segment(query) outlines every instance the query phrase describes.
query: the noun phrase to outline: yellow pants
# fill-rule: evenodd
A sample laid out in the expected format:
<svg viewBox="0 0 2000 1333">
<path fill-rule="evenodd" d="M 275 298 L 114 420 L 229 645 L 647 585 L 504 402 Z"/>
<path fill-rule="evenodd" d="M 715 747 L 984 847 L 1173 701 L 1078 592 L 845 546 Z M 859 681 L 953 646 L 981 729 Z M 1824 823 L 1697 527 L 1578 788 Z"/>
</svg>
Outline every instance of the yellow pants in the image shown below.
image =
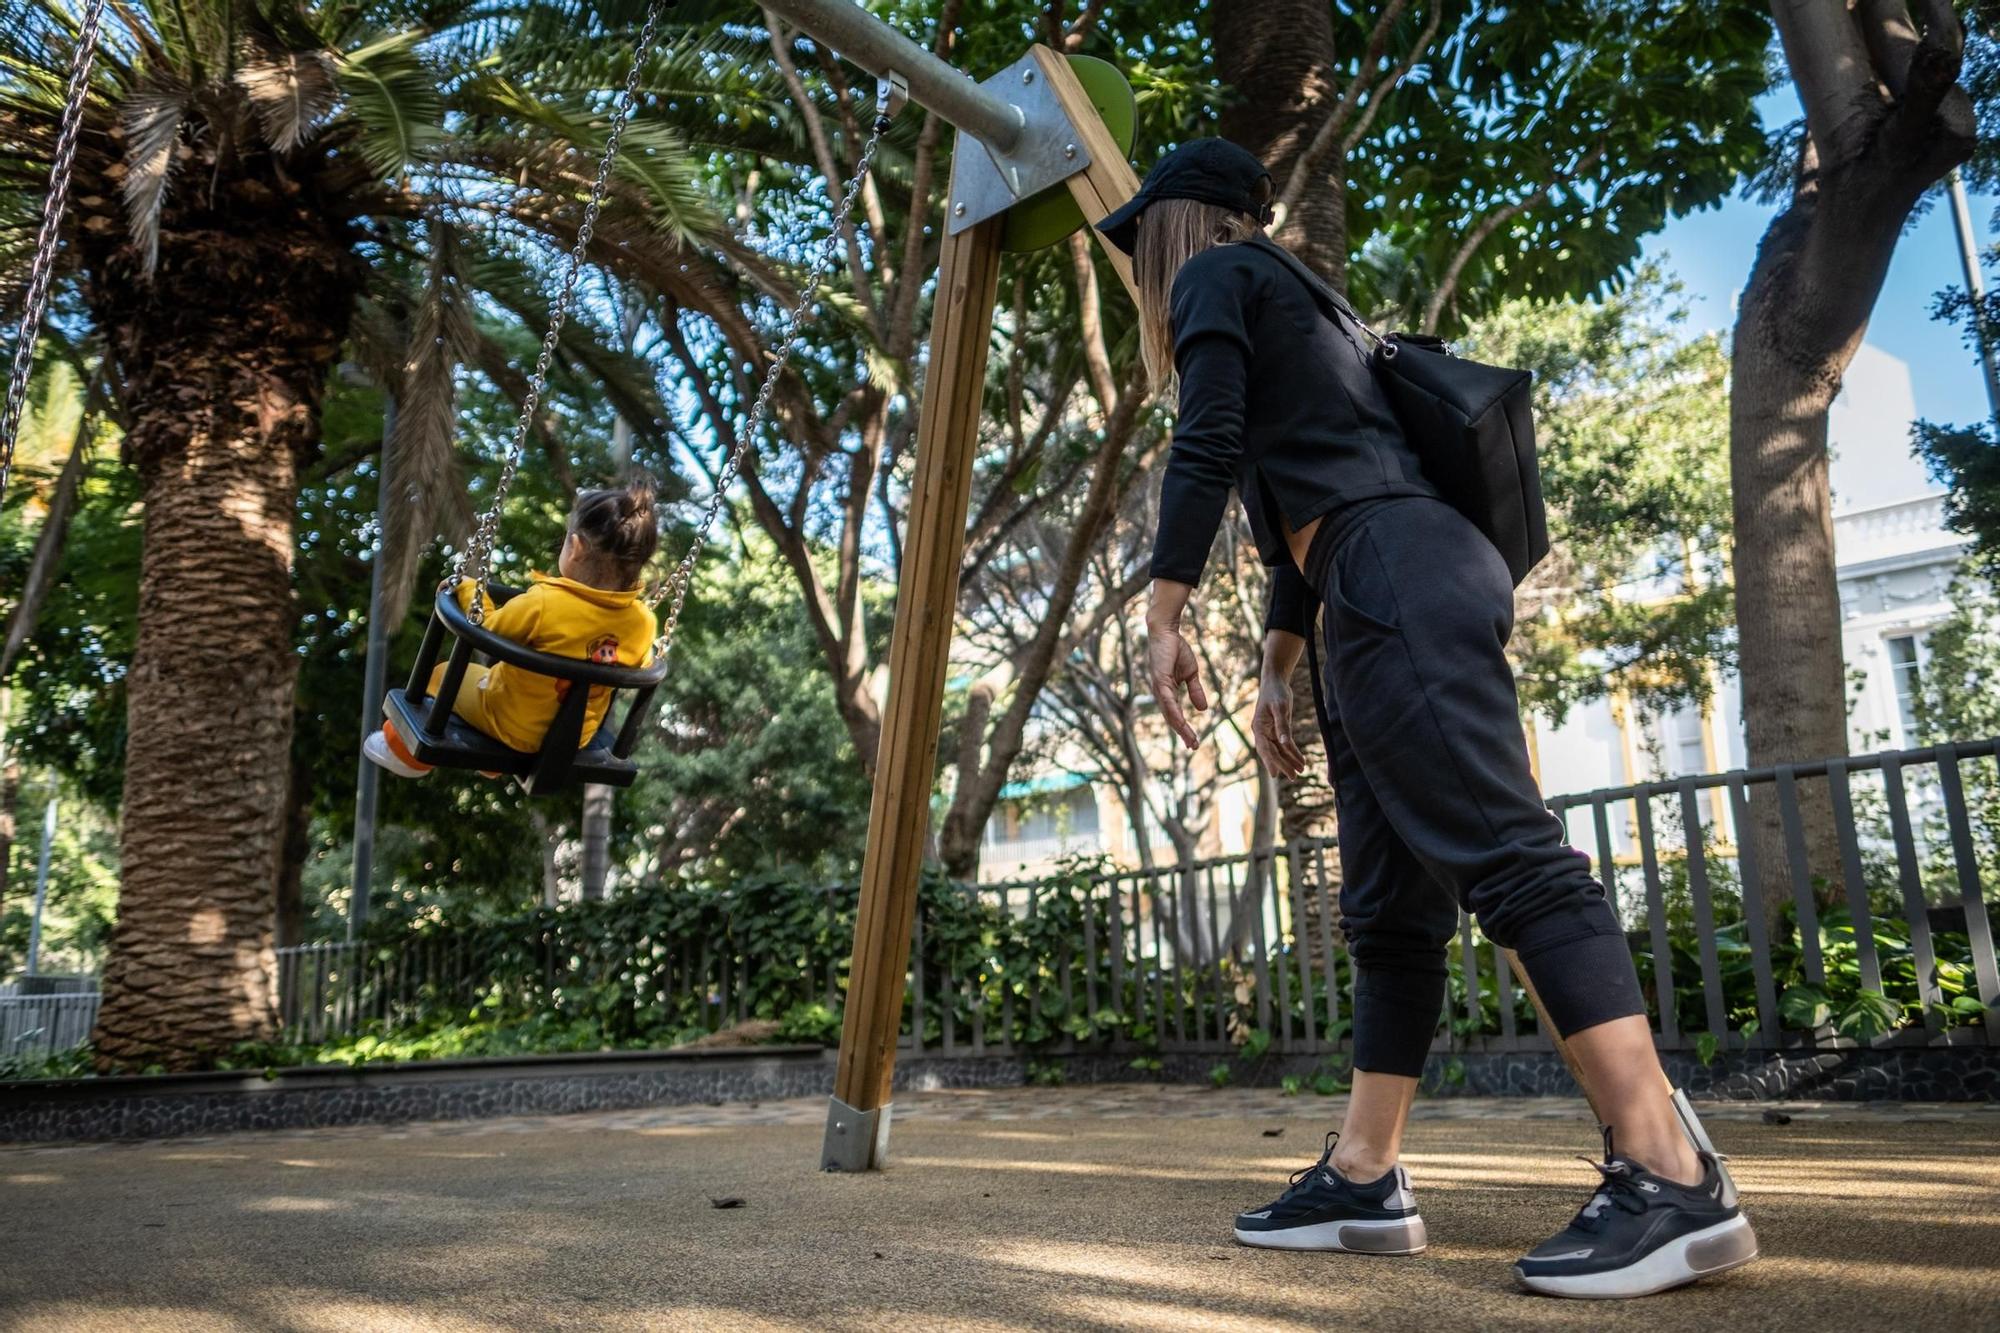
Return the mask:
<svg viewBox="0 0 2000 1333">
<path fill-rule="evenodd" d="M 453 704 L 452 713 L 490 737 L 491 732 L 486 708 L 487 696 L 483 686 L 490 668 L 469 662 Z M 414 768 L 427 770 L 433 767 L 419 760 L 389 719 L 384 718 L 383 729 L 391 751 L 406 764 Z M 448 666 L 441 664 L 433 670 L 426 690 L 434 698 L 441 685 Z M 485 776 L 499 776 L 496 772 Z"/>
<path fill-rule="evenodd" d="M 462 681 L 452 705 L 452 713 L 490 737 L 494 734 L 488 717 L 485 685 L 490 668 L 476 663 L 468 663 Z M 448 667 L 443 663 L 434 668 L 427 687 L 428 693 L 435 697 L 439 690 Z"/>
</svg>

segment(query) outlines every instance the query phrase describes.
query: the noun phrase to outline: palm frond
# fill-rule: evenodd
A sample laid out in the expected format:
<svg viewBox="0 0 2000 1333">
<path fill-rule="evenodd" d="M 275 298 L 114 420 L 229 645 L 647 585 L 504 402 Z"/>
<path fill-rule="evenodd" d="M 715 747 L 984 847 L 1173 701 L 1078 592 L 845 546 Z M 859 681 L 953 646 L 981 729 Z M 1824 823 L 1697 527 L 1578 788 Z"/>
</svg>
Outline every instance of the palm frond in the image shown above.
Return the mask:
<svg viewBox="0 0 2000 1333">
<path fill-rule="evenodd" d="M 541 131 L 547 142 L 491 142 L 498 153 L 525 163 L 569 148 L 584 161 L 572 167 L 578 179 L 589 179 L 604 149 L 611 124 L 592 99 L 578 106 L 492 72 L 468 82 L 462 93 L 468 109 Z M 642 203 L 657 228 L 679 238 L 694 238 L 713 232 L 718 224 L 707 196 L 697 180 L 697 166 L 687 146 L 673 129 L 648 117 L 634 117 L 624 132 L 614 177 L 638 186 Z"/>
<path fill-rule="evenodd" d="M 141 272 L 149 279 L 157 266 L 160 214 L 173 170 L 180 129 L 187 113 L 188 95 L 184 88 L 157 84 L 129 93 L 119 110 L 126 142 L 124 163 L 126 171 L 121 187 L 132 241 L 141 253 Z"/>
<path fill-rule="evenodd" d="M 470 532 L 471 515 L 458 455 L 454 447 L 457 422 L 457 369 L 472 357 L 476 336 L 469 299 L 461 280 L 457 234 L 448 223 L 434 226 L 427 283 L 412 317 L 407 355 L 402 368 L 390 467 L 393 493 L 382 543 L 384 613 L 392 623 L 406 612 L 425 549 L 440 532 L 455 542 Z"/>
<path fill-rule="evenodd" d="M 653 366 L 619 347 L 607 333 L 594 327 L 587 308 L 576 307 L 558 340 L 555 372 L 585 400 L 601 396 L 606 406 L 626 420 L 636 435 L 650 446 L 665 446 L 667 411 L 659 393 Z M 464 270 L 467 281 L 476 286 L 488 302 L 509 314 L 524 327 L 538 332 L 548 324 L 549 302 L 537 273 L 516 256 L 488 248 L 476 248 L 469 239 Z"/>
<path fill-rule="evenodd" d="M 278 152 L 288 152 L 310 139 L 338 102 L 339 90 L 335 80 L 335 56 L 324 50 L 282 50 L 254 41 L 244 42 L 234 80 L 247 99 L 267 142 Z"/>
<path fill-rule="evenodd" d="M 370 167 L 384 177 L 396 177 L 444 140 L 444 106 L 437 75 L 415 50 L 422 33 L 406 31 L 392 34 L 337 57 L 339 85 L 347 97 L 346 114 L 356 125 L 355 147 Z"/>
</svg>

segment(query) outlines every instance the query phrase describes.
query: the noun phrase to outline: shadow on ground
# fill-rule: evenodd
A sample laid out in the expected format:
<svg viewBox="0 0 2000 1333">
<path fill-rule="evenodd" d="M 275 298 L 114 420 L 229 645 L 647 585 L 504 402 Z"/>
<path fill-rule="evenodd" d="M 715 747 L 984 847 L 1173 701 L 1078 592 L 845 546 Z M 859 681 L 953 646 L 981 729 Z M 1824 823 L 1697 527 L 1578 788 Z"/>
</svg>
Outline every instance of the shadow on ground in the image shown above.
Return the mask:
<svg viewBox="0 0 2000 1333">
<path fill-rule="evenodd" d="M 1507 1265 L 1580 1205 L 1595 1176 L 1571 1154 L 1590 1151 L 1596 1135 L 1582 1117 L 1419 1119 L 1405 1146 L 1434 1246 L 1421 1258 L 1388 1260 L 1251 1251 L 1231 1244 L 1227 1222 L 1235 1207 L 1268 1199 L 1313 1152 L 1332 1105 L 1306 1101 L 1287 1117 L 1231 1115 L 1230 1093 L 1200 1104 L 1203 1114 L 1092 1116 L 1088 1100 L 1051 1090 L 1029 1120 L 911 1115 L 896 1125 L 892 1169 L 854 1178 L 819 1174 L 816 1108 L 786 1106 L 759 1122 L 715 1123 L 700 1110 L 79 1147 L 0 1150 L 0 1197 L 7 1222 L 0 1272 L 0 1328 L 28 1332 L 130 1330 L 876 1329 L 1427 1329 L 1658 1328 L 1803 1329 L 1992 1327 L 2000 1317 L 2000 1115 L 1939 1122 L 1873 1117 L 1719 1126 L 1764 1245 L 1763 1261 L 1712 1283 L 1628 1306 L 1557 1302 L 1516 1292 Z M 977 1117 L 980 1094 L 955 1093 L 953 1107 Z"/>
</svg>

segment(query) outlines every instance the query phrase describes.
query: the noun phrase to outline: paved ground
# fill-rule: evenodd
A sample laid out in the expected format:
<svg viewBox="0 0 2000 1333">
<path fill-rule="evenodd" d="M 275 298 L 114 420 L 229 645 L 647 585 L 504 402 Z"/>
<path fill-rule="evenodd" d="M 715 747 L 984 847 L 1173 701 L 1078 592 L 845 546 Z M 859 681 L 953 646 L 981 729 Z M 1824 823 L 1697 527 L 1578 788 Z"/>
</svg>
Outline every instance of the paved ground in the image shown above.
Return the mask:
<svg viewBox="0 0 2000 1333">
<path fill-rule="evenodd" d="M 2000 1328 L 2000 1108 L 1790 1106 L 1790 1124 L 1767 1124 L 1758 1106 L 1705 1107 L 1750 1201 L 1767 1258 L 1711 1284 L 1626 1306 L 1566 1303 L 1517 1294 L 1507 1275 L 1511 1258 L 1564 1220 L 1587 1194 L 1594 1133 L 1580 1102 L 1420 1102 L 1407 1153 L 1434 1245 L 1422 1258 L 1385 1260 L 1248 1251 L 1229 1242 L 1229 1212 L 1273 1195 L 1287 1172 L 1312 1156 L 1339 1103 L 1258 1092 L 1124 1087 L 920 1094 L 899 1105 L 891 1170 L 859 1178 L 813 1171 L 824 1109 L 810 1101 L 98 1146 L 0 1148 L 0 1329 L 37 1333 L 272 1330 L 815 1329 L 1678 1329 L 1957 1330 Z"/>
</svg>

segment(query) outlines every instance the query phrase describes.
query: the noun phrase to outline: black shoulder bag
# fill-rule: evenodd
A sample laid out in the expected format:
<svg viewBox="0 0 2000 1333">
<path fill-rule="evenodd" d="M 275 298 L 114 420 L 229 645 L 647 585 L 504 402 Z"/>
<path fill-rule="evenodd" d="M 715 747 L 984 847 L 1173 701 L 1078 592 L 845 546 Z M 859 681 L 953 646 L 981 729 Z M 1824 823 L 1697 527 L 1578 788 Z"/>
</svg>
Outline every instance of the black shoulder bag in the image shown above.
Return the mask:
<svg viewBox="0 0 2000 1333">
<path fill-rule="evenodd" d="M 1549 552 L 1546 516 L 1536 457 L 1529 371 L 1496 367 L 1452 355 L 1444 341 L 1428 334 L 1376 334 L 1340 295 L 1286 249 L 1260 237 L 1256 243 L 1276 255 L 1305 283 L 1331 321 L 1345 319 L 1375 342 L 1369 361 L 1430 481 L 1445 499 L 1475 524 L 1501 553 L 1517 586 Z"/>
</svg>

